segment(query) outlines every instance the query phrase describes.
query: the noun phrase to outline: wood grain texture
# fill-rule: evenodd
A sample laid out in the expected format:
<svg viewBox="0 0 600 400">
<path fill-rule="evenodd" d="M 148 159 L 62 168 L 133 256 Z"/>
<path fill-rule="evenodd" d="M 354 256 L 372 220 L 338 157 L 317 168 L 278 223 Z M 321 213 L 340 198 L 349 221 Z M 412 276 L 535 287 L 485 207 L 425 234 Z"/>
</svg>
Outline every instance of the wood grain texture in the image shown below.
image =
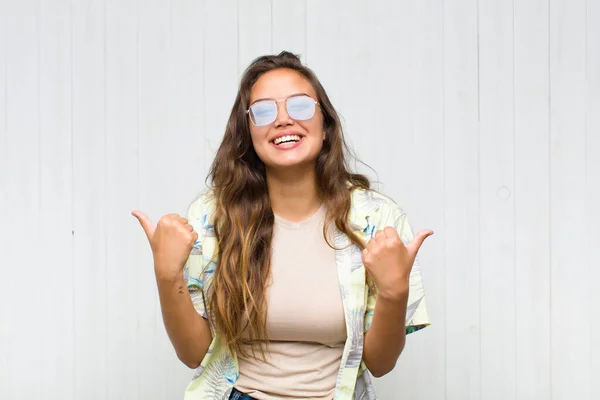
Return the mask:
<svg viewBox="0 0 600 400">
<path fill-rule="evenodd" d="M 105 196 L 106 218 L 106 316 L 107 342 L 106 347 L 107 378 L 110 383 L 107 388 L 107 397 L 117 399 L 136 399 L 138 390 L 137 383 L 139 374 L 137 369 L 138 339 L 140 335 L 138 328 L 138 314 L 152 312 L 138 302 L 137 279 L 140 269 L 151 269 L 147 266 L 138 264 L 138 251 L 132 239 L 138 235 L 143 236 L 142 230 L 130 214 L 137 205 L 139 189 L 138 172 L 138 25 L 138 5 L 136 1 L 122 1 L 108 0 L 106 4 L 106 79 L 106 192 Z"/>
<path fill-rule="evenodd" d="M 204 5 L 203 22 L 204 53 L 203 58 L 204 85 L 203 122 L 202 130 L 205 137 L 205 142 L 203 158 L 204 172 L 208 172 L 223 136 L 237 92 L 240 78 L 238 74 L 238 48 L 239 44 L 237 0 L 227 0 L 218 4 L 207 0 Z M 197 179 L 197 189 L 204 188 L 204 177 L 199 175 Z"/>
<path fill-rule="evenodd" d="M 481 399 L 481 317 L 480 222 L 481 214 L 479 190 L 480 153 L 480 132 L 478 122 L 479 99 L 478 84 L 478 9 L 476 1 L 467 0 L 453 5 L 444 4 L 443 78 L 444 86 L 444 231 L 445 235 L 446 281 L 445 299 L 446 309 L 446 400 Z"/>
<path fill-rule="evenodd" d="M 551 316 L 550 267 L 550 186 L 549 165 L 550 161 L 549 106 L 549 8 L 546 0 L 531 2 L 515 2 L 514 21 L 514 53 L 515 191 L 515 275 L 516 383 L 516 399 L 522 400 L 551 398 L 551 341 L 550 320 Z"/>
<path fill-rule="evenodd" d="M 587 230 L 585 234 L 587 238 L 587 252 L 586 257 L 589 270 L 589 288 L 590 298 L 587 307 L 590 326 L 590 369 L 589 374 L 591 378 L 590 399 L 600 398 L 600 380 L 595 378 L 600 376 L 600 289 L 600 245 L 600 187 L 600 22 L 600 3 L 587 0 L 586 5 L 586 136 L 586 208 Z M 586 368 L 586 364 L 582 364 L 582 368 Z"/>
<path fill-rule="evenodd" d="M 73 284 L 74 302 L 73 306 L 74 328 L 74 398 L 106 399 L 108 395 L 109 380 L 107 372 L 107 298 L 107 215 L 106 198 L 107 194 L 106 177 L 106 27 L 106 4 L 102 2 L 74 2 L 72 6 L 72 69 L 73 78 L 72 97 L 73 105 L 72 118 L 73 140 L 73 256 L 74 280 Z"/>
<path fill-rule="evenodd" d="M 238 75 L 242 75 L 244 71 L 255 58 L 272 53 L 273 44 L 272 40 L 273 12 L 272 4 L 271 0 L 258 0 L 250 2 L 242 0 L 238 0 L 237 5 L 238 47 Z"/>
<path fill-rule="evenodd" d="M 481 399 L 500 400 L 515 398 L 516 338 L 515 314 L 516 302 L 515 283 L 516 277 L 515 260 L 515 148 L 514 111 L 514 36 L 513 1 L 501 2 L 479 0 L 479 157 L 480 161 L 479 176 L 479 195 L 480 207 L 479 220 L 480 268 L 481 368 Z"/>
<path fill-rule="evenodd" d="M 43 238 L 38 249 L 42 259 L 41 268 L 42 283 L 39 287 L 39 308 L 41 339 L 42 353 L 39 368 L 44 371 L 41 390 L 69 400 L 74 397 L 74 308 L 73 217 L 73 193 L 72 108 L 71 25 L 70 2 L 65 0 L 51 4 L 40 2 L 39 39 L 39 69 L 40 175 L 40 228 L 39 235 Z"/>
<path fill-rule="evenodd" d="M 306 60 L 307 49 L 306 44 L 306 0 L 286 1 L 288 0 L 272 0 L 272 23 L 271 27 L 272 45 L 271 52 L 276 54 L 283 50 L 290 51 L 301 56 L 302 59 Z"/>
<path fill-rule="evenodd" d="M 5 262 L 2 266 L 6 274 L 2 279 L 6 281 L 5 291 L 2 295 L 8 321 L 3 329 L 6 343 L 2 357 L 7 360 L 6 385 L 7 398 L 21 398 L 27 396 L 41 396 L 47 383 L 42 376 L 39 387 L 27 388 L 23 384 L 30 371 L 31 362 L 42 362 L 43 350 L 38 333 L 39 325 L 34 316 L 43 305 L 42 290 L 39 285 L 24 285 L 23 267 L 27 267 L 27 277 L 35 277 L 41 281 L 46 272 L 46 265 L 39 251 L 31 244 L 36 243 L 37 235 L 41 228 L 40 211 L 41 194 L 40 190 L 41 170 L 40 160 L 39 65 L 40 48 L 39 39 L 39 8 L 34 0 L 4 4 L 6 15 L 5 20 L 5 97 L 4 142 L 6 150 L 4 163 L 7 167 L 3 184 L 5 192 L 5 219 L 0 229 L 5 230 L 8 243 L 5 249 Z"/>
<path fill-rule="evenodd" d="M 9 265 L 10 261 L 8 252 L 9 248 L 8 199 L 7 181 L 8 177 L 8 164 L 7 160 L 8 150 L 7 111 L 8 106 L 7 89 L 7 33 L 8 9 L 7 2 L 0 2 L 0 117 L 0 222 L 5 228 L 0 230 L 0 265 Z M 9 355 L 9 349 L 9 305 L 7 301 L 0 301 L 0 315 L 5 323 L 0 324 L 0 354 Z M 0 394 L 7 395 L 9 384 L 10 360 L 8 356 L 0 357 L 0 389 Z M 10 288 L 9 279 L 0 279 L 0 299 L 5 300 Z M 12 273 L 6 273 L 7 278 L 12 278 Z"/>
<path fill-rule="evenodd" d="M 46 1 L 0 1 L 0 358 L 0 399 L 180 399 L 193 373 L 179 362 L 164 330 L 149 245 L 131 210 L 140 208 L 156 222 L 167 213 L 182 213 L 201 189 L 222 137 L 243 71 L 255 57 L 290 49 L 315 71 L 341 116 L 347 140 L 365 166 L 352 160 L 351 166 L 375 179 L 375 187 L 394 198 L 407 214 L 414 230 L 433 229 L 420 254 L 432 326 L 411 336 L 395 370 L 374 382 L 380 399 L 504 400 L 597 399 L 600 393 L 600 247 L 600 4 L 589 0 L 514 1 L 466 0 L 451 3 L 438 0 L 365 1 L 286 1 L 58 0 Z"/>
<path fill-rule="evenodd" d="M 590 370 L 590 288 L 588 283 L 590 278 L 585 242 L 577 234 L 587 225 L 588 217 L 585 206 L 586 190 L 586 39 L 586 5 L 584 0 L 576 1 L 555 0 L 550 2 L 550 201 L 550 217 L 551 307 L 552 397 L 556 399 L 577 398 L 590 398 L 591 379 Z M 568 329 L 572 324 L 576 324 L 577 329 Z"/>
<path fill-rule="evenodd" d="M 172 175 L 172 165 L 176 162 L 173 142 L 169 136 L 172 132 L 169 125 L 170 91 L 169 60 L 172 56 L 173 50 L 170 39 L 171 32 L 170 3 L 166 0 L 144 1 L 144 7 L 139 7 L 138 50 L 138 182 L 139 188 L 137 208 L 147 213 L 155 225 L 164 214 L 175 212 L 174 181 Z M 136 235 L 138 255 L 137 264 L 137 294 L 139 306 L 138 319 L 137 366 L 138 373 L 137 390 L 138 398 L 167 398 L 167 394 L 173 390 L 165 376 L 165 364 L 170 362 L 172 355 L 165 357 L 169 344 L 165 339 L 165 332 L 162 321 L 151 252 L 143 231 L 138 231 Z"/>
</svg>

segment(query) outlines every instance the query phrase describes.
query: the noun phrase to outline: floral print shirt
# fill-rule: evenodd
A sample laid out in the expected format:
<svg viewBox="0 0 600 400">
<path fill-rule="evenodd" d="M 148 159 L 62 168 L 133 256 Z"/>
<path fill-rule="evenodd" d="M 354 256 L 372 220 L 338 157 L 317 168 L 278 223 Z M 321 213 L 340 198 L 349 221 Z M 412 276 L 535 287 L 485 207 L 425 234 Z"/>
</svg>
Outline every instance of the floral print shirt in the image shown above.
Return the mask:
<svg viewBox="0 0 600 400">
<path fill-rule="evenodd" d="M 368 371 L 362 357 L 364 335 L 371 325 L 376 299 L 369 289 L 362 260 L 362 253 L 359 247 L 351 243 L 348 237 L 336 229 L 335 238 L 336 254 L 336 261 L 346 322 L 347 338 L 344 348 L 334 393 L 334 400 L 372 400 L 376 398 Z M 208 319 L 205 296 L 216 266 L 217 245 L 213 225 L 214 201 L 209 190 L 198 195 L 189 207 L 187 218 L 199 235 L 184 270 L 187 286 L 195 308 L 199 314 Z M 238 363 L 236 355 L 230 350 L 209 320 L 213 338 L 208 350 L 185 390 L 185 400 L 227 400 L 238 376 Z M 413 240 L 413 232 L 405 213 L 393 200 L 373 190 L 355 189 L 352 193 L 351 209 L 349 216 L 351 226 L 367 243 L 377 231 L 387 226 L 394 226 L 405 245 Z M 406 318 L 406 334 L 414 332 L 430 324 L 420 266 L 417 257 L 410 276 L 408 304 Z"/>
</svg>

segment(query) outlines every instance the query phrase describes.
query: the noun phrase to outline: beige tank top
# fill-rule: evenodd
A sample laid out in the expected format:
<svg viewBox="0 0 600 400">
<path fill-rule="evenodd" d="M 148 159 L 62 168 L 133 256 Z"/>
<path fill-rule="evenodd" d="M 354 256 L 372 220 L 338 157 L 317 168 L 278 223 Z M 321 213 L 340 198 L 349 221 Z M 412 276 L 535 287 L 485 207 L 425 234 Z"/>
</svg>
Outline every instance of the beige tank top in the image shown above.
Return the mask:
<svg viewBox="0 0 600 400">
<path fill-rule="evenodd" d="M 282 399 L 332 399 L 346 336 L 345 320 L 337 272 L 334 250 L 327 245 L 322 232 L 326 208 L 322 206 L 314 215 L 299 223 L 290 222 L 275 215 L 272 266 L 272 282 L 268 289 L 267 331 L 270 339 L 266 364 L 259 359 L 239 357 L 240 376 L 234 386 L 239 390 L 261 400 Z"/>
</svg>

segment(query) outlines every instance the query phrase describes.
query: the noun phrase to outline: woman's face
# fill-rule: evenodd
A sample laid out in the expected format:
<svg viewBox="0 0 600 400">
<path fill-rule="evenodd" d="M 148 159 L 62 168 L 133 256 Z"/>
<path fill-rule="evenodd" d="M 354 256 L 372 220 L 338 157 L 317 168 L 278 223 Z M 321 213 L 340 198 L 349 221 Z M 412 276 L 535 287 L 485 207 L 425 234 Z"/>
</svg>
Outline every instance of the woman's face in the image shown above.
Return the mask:
<svg viewBox="0 0 600 400">
<path fill-rule="evenodd" d="M 267 168 L 286 168 L 304 165 L 313 165 L 322 147 L 325 136 L 322 111 L 318 105 L 314 105 L 314 115 L 309 119 L 305 119 L 307 99 L 298 96 L 308 96 L 316 102 L 317 96 L 311 82 L 298 72 L 287 69 L 276 69 L 263 74 L 252 87 L 250 95 L 250 106 L 255 105 L 256 115 L 255 119 L 259 124 L 270 120 L 269 115 L 274 115 L 273 110 L 269 111 L 269 107 L 272 103 L 258 103 L 262 100 L 275 100 L 277 112 L 274 121 L 262 126 L 258 126 L 250 120 L 249 124 L 254 149 Z M 288 113 L 288 107 L 291 111 L 289 112 L 298 118 L 294 120 Z"/>
</svg>

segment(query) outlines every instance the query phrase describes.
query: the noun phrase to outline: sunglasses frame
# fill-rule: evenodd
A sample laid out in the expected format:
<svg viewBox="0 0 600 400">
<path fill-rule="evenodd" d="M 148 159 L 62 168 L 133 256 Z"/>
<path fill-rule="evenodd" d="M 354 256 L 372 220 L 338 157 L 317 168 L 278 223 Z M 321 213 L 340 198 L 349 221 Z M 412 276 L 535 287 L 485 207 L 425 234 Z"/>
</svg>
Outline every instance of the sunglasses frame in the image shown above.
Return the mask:
<svg viewBox="0 0 600 400">
<path fill-rule="evenodd" d="M 287 111 L 287 101 L 294 98 L 300 97 L 304 97 L 309 99 L 313 102 L 315 106 L 320 106 L 320 103 L 308 95 L 303 94 L 301 95 L 291 96 L 287 98 L 275 100 L 270 99 L 266 99 L 262 100 L 252 103 L 248 109 L 246 110 L 246 114 L 248 114 L 249 118 L 253 124 L 258 127 L 266 126 L 276 121 L 279 111 L 277 106 L 276 109 L 277 112 L 274 120 L 266 124 L 262 125 L 256 125 L 250 113 L 252 106 L 263 101 L 272 101 L 278 103 L 284 101 L 286 102 L 286 113 Z M 314 111 L 312 116 L 305 120 L 309 120 L 314 117 Z M 291 119 L 297 120 L 290 116 Z M 289 111 L 288 114 L 289 116 Z"/>
</svg>

